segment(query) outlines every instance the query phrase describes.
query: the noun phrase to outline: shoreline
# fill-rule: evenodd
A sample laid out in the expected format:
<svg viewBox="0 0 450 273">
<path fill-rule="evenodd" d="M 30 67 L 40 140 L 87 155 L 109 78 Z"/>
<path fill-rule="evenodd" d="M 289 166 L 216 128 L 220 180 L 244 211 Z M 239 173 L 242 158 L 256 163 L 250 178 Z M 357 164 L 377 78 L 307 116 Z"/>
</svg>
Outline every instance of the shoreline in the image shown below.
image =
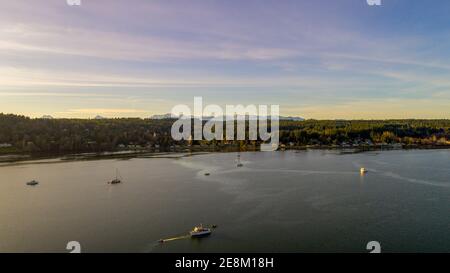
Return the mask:
<svg viewBox="0 0 450 273">
<path fill-rule="evenodd" d="M 248 147 L 244 148 L 234 147 L 230 147 L 218 149 L 202 147 L 193 147 L 184 149 L 138 150 L 108 151 L 99 152 L 63 153 L 28 153 L 0 154 L 0 164 L 43 160 L 60 159 L 56 162 L 63 162 L 89 160 L 124 159 L 141 158 L 181 158 L 204 154 L 216 153 L 257 152 L 261 152 L 258 147 Z M 363 146 L 355 147 L 349 147 L 318 145 L 308 145 L 304 146 L 281 147 L 275 152 L 290 151 L 327 150 L 338 151 L 342 154 L 352 154 L 375 151 L 414 150 L 443 150 L 450 149 L 450 145 L 404 145 L 400 146 L 386 145 Z"/>
</svg>

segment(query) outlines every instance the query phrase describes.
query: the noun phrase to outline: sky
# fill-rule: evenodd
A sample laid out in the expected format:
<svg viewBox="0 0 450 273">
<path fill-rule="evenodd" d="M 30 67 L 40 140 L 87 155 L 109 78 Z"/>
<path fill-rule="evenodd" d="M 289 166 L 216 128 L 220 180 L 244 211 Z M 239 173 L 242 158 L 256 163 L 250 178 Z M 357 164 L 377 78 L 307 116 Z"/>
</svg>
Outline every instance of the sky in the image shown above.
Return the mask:
<svg viewBox="0 0 450 273">
<path fill-rule="evenodd" d="M 0 112 L 37 117 L 48 115 L 59 118 L 90 118 L 100 115 L 106 117 L 148 117 L 152 115 L 168 113 L 177 104 L 193 105 L 194 97 L 202 96 L 204 104 L 233 105 L 279 105 L 281 114 L 316 119 L 386 119 L 409 118 L 450 118 L 450 0 L 382 0 L 382 6 L 369 6 L 365 0 L 221 0 L 81 0 L 81 6 L 68 6 L 65 0 L 34 1 L 30 0 L 0 0 Z"/>
</svg>

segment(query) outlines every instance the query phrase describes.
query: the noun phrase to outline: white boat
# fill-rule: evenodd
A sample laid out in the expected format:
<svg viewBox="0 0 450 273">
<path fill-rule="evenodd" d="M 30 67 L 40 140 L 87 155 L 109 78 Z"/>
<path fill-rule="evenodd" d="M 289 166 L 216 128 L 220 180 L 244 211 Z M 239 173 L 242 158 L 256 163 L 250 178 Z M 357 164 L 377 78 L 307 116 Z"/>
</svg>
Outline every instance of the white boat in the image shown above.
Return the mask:
<svg viewBox="0 0 450 273">
<path fill-rule="evenodd" d="M 112 184 L 118 184 L 122 182 L 121 179 L 120 175 L 118 171 L 118 169 L 116 169 L 116 178 L 112 180 L 109 182 L 107 183 Z M 119 178 L 120 176 L 120 180 Z"/>
<path fill-rule="evenodd" d="M 360 173 L 363 174 L 367 173 L 368 171 L 364 168 L 363 167 L 360 169 Z"/>
<path fill-rule="evenodd" d="M 39 184 L 39 182 L 35 180 L 33 180 L 26 183 L 26 184 L 30 186 L 34 186 Z"/>
<path fill-rule="evenodd" d="M 212 232 L 210 228 L 206 228 L 201 225 L 200 226 L 194 227 L 195 228 L 191 231 L 190 232 L 191 237 L 204 237 L 210 235 Z"/>
</svg>

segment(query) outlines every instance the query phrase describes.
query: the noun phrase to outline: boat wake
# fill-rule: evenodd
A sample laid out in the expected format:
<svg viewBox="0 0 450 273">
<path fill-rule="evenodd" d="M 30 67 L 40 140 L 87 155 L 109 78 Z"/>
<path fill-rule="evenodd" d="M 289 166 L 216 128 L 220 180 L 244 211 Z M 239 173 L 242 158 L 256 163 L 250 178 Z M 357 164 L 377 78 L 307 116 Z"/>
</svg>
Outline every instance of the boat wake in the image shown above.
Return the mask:
<svg viewBox="0 0 450 273">
<path fill-rule="evenodd" d="M 156 248 L 163 245 L 163 244 L 179 240 L 182 240 L 191 238 L 190 234 L 184 234 L 186 235 L 181 235 L 179 236 L 162 239 L 155 241 L 148 245 L 147 246 L 144 251 L 145 252 L 153 252 L 155 249 Z"/>
<path fill-rule="evenodd" d="M 217 228 L 217 225 L 211 225 L 205 226 L 201 225 L 199 226 L 194 228 L 190 233 L 173 237 L 158 240 L 155 244 L 154 246 L 164 243 L 180 240 L 192 238 L 203 237 L 203 235 L 209 235 L 211 234 L 211 230 Z"/>
<path fill-rule="evenodd" d="M 391 172 L 378 172 L 379 174 L 399 180 L 407 181 L 408 182 L 417 184 L 442 187 L 450 188 L 450 184 L 442 182 L 433 181 L 418 179 L 405 177 L 395 173 Z"/>
<path fill-rule="evenodd" d="M 336 171 L 331 171 L 311 170 L 305 170 L 285 169 L 259 169 L 251 168 L 253 169 L 248 169 L 248 171 L 255 172 L 278 172 L 293 173 L 297 173 L 306 175 L 319 174 L 343 174 L 341 175 L 355 174 L 355 172 L 345 171 L 340 171 L 342 172 Z"/>
<path fill-rule="evenodd" d="M 391 171 L 386 171 L 368 168 L 367 168 L 371 173 L 375 173 L 383 176 L 393 178 L 397 180 L 400 180 L 416 184 L 431 186 L 444 187 L 449 188 L 450 184 L 443 182 L 419 179 L 407 177 L 401 175 L 393 172 Z M 362 165 L 357 162 L 353 162 L 353 166 L 357 167 Z"/>
<path fill-rule="evenodd" d="M 160 243 L 164 243 L 178 240 L 187 239 L 191 237 L 190 234 L 185 234 L 187 235 L 183 235 L 175 237 L 168 238 L 164 239 L 161 239 L 157 242 Z"/>
</svg>

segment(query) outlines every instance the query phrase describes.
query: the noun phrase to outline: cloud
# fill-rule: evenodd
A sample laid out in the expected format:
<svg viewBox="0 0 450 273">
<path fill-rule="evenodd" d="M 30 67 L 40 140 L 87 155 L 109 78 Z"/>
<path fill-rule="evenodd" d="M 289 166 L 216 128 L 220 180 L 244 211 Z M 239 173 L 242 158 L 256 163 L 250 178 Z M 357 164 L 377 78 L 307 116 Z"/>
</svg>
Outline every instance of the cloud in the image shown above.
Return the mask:
<svg viewBox="0 0 450 273">
<path fill-rule="evenodd" d="M 71 92 L 73 93 L 61 92 L 29 92 L 17 91 L 15 92 L 0 92 L 0 97 L 76 97 L 89 98 L 102 97 L 100 98 L 109 97 L 119 97 L 123 99 L 121 96 L 117 95 L 107 94 L 85 93 L 79 93 Z"/>
<path fill-rule="evenodd" d="M 94 113 L 101 114 L 120 114 L 141 113 L 145 113 L 149 111 L 138 109 L 124 109 L 104 108 L 84 108 L 82 109 L 69 109 L 69 110 L 64 112 L 64 113 L 87 114 L 96 114 Z"/>
<path fill-rule="evenodd" d="M 424 119 L 447 119 L 450 115 L 450 110 L 448 106 L 450 103 L 450 98 L 444 98 L 438 101 L 431 99 L 371 99 L 361 100 L 361 99 L 350 101 L 337 103 L 322 103 L 318 100 L 314 105 L 304 106 L 289 106 L 284 108 L 287 114 L 296 114 L 301 113 L 305 118 L 326 119 L 407 119 L 411 118 Z"/>
<path fill-rule="evenodd" d="M 142 61 L 205 59 L 230 60 L 266 60 L 286 58 L 294 56 L 298 53 L 292 49 L 273 47 L 267 47 L 243 43 L 199 41 L 190 41 L 182 39 L 166 38 L 148 35 L 137 35 L 122 33 L 74 28 L 66 28 L 55 26 L 41 26 L 18 24 L 9 24 L 2 27 L 0 31 L 2 38 L 0 42 L 0 50 L 23 52 L 29 52 L 29 54 L 46 53 L 62 55 L 71 55 L 119 60 Z"/>
</svg>

